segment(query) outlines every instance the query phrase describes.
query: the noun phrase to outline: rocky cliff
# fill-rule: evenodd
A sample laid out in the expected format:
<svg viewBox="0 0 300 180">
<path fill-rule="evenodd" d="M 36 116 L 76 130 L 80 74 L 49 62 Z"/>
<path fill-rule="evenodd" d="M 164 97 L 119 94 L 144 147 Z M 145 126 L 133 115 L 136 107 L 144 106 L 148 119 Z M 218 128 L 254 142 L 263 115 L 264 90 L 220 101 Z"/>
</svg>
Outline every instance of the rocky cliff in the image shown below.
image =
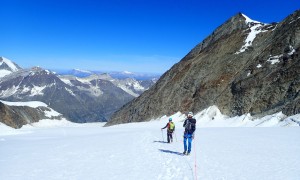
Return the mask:
<svg viewBox="0 0 300 180">
<path fill-rule="evenodd" d="M 107 125 L 111 125 L 121 123 L 145 121 L 165 115 L 169 115 L 175 112 L 179 111 L 183 112 L 190 111 L 198 112 L 212 105 L 217 105 L 223 113 L 232 116 L 246 113 L 250 113 L 255 116 L 260 116 L 280 111 L 288 115 L 300 113 L 300 100 L 299 96 L 300 84 L 300 11 L 298 10 L 279 23 L 266 24 L 255 21 L 240 13 L 231 18 L 218 28 L 209 36 L 188 53 L 180 62 L 176 64 L 162 76 L 154 86 L 137 98 L 127 104 L 114 114 Z"/>
<path fill-rule="evenodd" d="M 24 104 L 26 104 L 27 103 L 23 103 L 23 105 L 8 105 L 0 101 L 0 122 L 14 128 L 21 128 L 23 125 L 33 123 L 43 119 L 55 119 L 59 120 L 63 118 L 64 117 L 60 114 L 54 111 L 45 105 L 38 106 L 36 107 L 32 107 Z M 40 102 L 40 104 L 44 104 L 42 103 Z"/>
</svg>

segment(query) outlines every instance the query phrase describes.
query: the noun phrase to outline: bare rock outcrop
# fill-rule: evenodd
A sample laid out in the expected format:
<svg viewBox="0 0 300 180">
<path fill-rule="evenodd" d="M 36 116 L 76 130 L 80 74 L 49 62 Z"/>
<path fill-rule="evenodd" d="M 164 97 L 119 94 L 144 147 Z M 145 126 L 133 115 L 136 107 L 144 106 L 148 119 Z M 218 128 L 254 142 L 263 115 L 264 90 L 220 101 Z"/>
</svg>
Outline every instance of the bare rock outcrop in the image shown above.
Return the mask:
<svg viewBox="0 0 300 180">
<path fill-rule="evenodd" d="M 42 106 L 35 108 L 27 106 L 10 106 L 0 102 L 0 122 L 14 128 L 21 128 L 23 125 L 33 123 L 43 119 L 58 119 L 58 120 L 62 119 L 62 115 L 60 115 L 50 116 L 46 114 L 48 110 L 48 113 L 54 111 L 47 107 Z"/>
<path fill-rule="evenodd" d="M 212 105 L 217 105 L 222 112 L 230 116 L 239 115 L 246 113 L 250 113 L 255 116 L 261 116 L 280 111 L 288 115 L 300 113 L 300 98 L 299 94 L 300 86 L 300 11 L 298 10 L 279 23 L 266 24 L 251 20 L 246 16 L 240 13 L 231 18 L 218 28 L 202 42 L 193 49 L 178 63 L 165 73 L 154 86 L 139 97 L 128 103 L 113 115 L 107 126 L 122 123 L 145 121 L 179 111 L 183 112 L 190 111 L 198 112 Z"/>
</svg>

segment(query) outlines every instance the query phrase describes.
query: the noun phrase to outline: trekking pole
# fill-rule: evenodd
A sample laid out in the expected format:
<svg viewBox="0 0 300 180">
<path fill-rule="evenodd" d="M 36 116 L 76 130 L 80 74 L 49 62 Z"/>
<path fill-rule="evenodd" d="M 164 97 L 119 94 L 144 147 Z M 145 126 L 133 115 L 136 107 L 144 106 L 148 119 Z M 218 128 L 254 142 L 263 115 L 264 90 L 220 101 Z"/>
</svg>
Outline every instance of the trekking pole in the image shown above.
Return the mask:
<svg viewBox="0 0 300 180">
<path fill-rule="evenodd" d="M 177 143 L 177 140 L 176 131 L 174 131 L 176 141 Z"/>
<path fill-rule="evenodd" d="M 163 142 L 164 142 L 163 131 L 161 128 Z"/>
</svg>

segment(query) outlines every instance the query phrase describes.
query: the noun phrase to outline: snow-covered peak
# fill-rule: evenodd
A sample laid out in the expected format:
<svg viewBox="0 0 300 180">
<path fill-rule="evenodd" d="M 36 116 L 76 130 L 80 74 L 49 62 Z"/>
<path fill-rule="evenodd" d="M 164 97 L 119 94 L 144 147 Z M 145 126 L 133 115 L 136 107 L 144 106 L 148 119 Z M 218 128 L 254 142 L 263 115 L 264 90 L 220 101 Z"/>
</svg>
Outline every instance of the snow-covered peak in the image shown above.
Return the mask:
<svg viewBox="0 0 300 180">
<path fill-rule="evenodd" d="M 38 66 L 36 67 L 34 67 L 29 70 L 29 74 L 30 76 L 39 75 L 48 75 L 55 74 L 51 71 L 46 69 L 41 68 Z"/>
<path fill-rule="evenodd" d="M 100 75 L 97 74 L 93 74 L 87 77 L 79 78 L 81 77 L 76 77 L 76 81 L 77 80 L 83 83 L 90 83 L 91 81 L 99 79 L 104 80 L 110 81 L 114 80 L 109 74 L 105 73 L 104 74 L 100 74 Z"/>
<path fill-rule="evenodd" d="M 262 23 L 258 21 L 253 20 L 246 16 L 247 15 L 242 14 L 242 16 L 246 19 L 245 21 L 248 26 L 250 30 L 250 31 L 247 37 L 244 41 L 245 44 L 240 48 L 241 49 L 234 54 L 239 54 L 246 51 L 248 48 L 248 47 L 252 46 L 252 43 L 258 34 L 264 32 L 269 31 L 263 28 L 268 24 Z"/>
<path fill-rule="evenodd" d="M 261 22 L 250 19 L 249 17 L 244 14 L 241 15 L 246 19 L 245 22 L 246 20 L 246 24 L 251 24 L 252 23 L 259 24 L 263 24 L 265 23 L 261 23 Z"/>
<path fill-rule="evenodd" d="M 4 57 L 0 57 L 0 66 L 4 63 L 14 72 L 19 70 L 19 68 L 10 60 Z"/>
<path fill-rule="evenodd" d="M 6 58 L 2 57 L 0 57 L 0 78 L 1 78 L 12 73 L 13 72 L 15 72 L 19 70 L 20 69 L 22 68 L 19 67 L 14 63 L 10 60 Z"/>
<path fill-rule="evenodd" d="M 93 74 L 91 71 L 78 69 L 74 69 L 74 71 L 76 71 L 80 73 L 80 72 L 83 73 Z"/>
<path fill-rule="evenodd" d="M 38 71 L 42 71 L 43 69 L 39 66 L 35 66 L 31 68 L 31 70 Z"/>
<path fill-rule="evenodd" d="M 127 71 L 123 71 L 123 74 L 134 74 L 134 73 Z"/>
<path fill-rule="evenodd" d="M 114 84 L 118 87 L 120 88 L 129 94 L 135 97 L 137 97 L 141 94 L 140 93 L 146 90 L 140 83 L 140 82 L 132 78 L 128 78 L 124 79 L 117 79 L 111 82 Z"/>
</svg>

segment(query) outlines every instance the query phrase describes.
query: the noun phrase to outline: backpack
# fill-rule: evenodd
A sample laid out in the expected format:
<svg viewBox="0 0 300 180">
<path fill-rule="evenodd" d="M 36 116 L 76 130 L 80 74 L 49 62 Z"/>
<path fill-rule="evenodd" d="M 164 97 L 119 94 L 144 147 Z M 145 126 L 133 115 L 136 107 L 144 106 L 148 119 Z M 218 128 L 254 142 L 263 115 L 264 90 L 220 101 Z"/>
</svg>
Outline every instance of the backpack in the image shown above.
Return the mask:
<svg viewBox="0 0 300 180">
<path fill-rule="evenodd" d="M 189 119 L 187 119 L 186 122 L 185 128 L 185 132 L 192 133 L 194 132 L 196 127 L 195 128 L 195 123 L 191 122 L 192 118 L 191 120 Z"/>
<path fill-rule="evenodd" d="M 169 130 L 172 131 L 174 130 L 175 126 L 176 125 L 172 122 L 170 122 L 169 125 Z"/>
</svg>

